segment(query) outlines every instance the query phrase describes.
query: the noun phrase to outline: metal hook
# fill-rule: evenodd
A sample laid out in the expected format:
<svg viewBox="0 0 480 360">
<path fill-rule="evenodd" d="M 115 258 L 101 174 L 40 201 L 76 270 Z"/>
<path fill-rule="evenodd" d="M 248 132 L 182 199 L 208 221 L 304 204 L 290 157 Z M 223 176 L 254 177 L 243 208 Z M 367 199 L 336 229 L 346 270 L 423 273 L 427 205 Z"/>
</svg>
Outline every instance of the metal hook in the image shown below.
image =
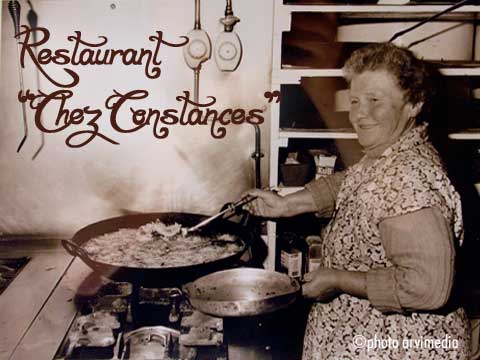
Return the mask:
<svg viewBox="0 0 480 360">
<path fill-rule="evenodd" d="M 17 52 L 17 65 L 19 76 L 20 86 L 20 90 L 23 94 L 24 90 L 24 86 L 23 73 L 22 68 L 20 62 L 20 43 L 19 39 L 20 27 L 20 18 L 21 8 L 20 3 L 16 0 L 10 0 L 8 4 L 8 8 L 13 22 L 15 37 L 17 40 L 17 44 L 16 48 Z M 24 135 L 17 148 L 17 154 L 21 150 L 28 136 L 28 125 L 26 113 L 26 107 L 25 102 L 22 102 L 22 111 L 24 130 Z"/>
<path fill-rule="evenodd" d="M 32 4 L 30 0 L 27 0 L 29 7 L 30 5 L 30 9 L 27 15 L 27 19 L 29 23 L 31 29 L 37 28 L 38 22 L 38 16 L 34 9 Z M 40 145 L 32 157 L 32 162 L 36 158 L 43 148 L 45 144 L 45 135 L 43 131 L 41 131 L 41 141 Z M 40 90 L 40 84 L 39 73 L 37 69 L 36 76 L 37 90 Z M 33 30 L 33 35 L 34 43 L 37 43 L 37 32 Z M 37 49 L 38 48 L 34 47 L 35 56 L 37 56 Z M 42 123 L 42 116 L 40 119 L 40 123 Z"/>
</svg>

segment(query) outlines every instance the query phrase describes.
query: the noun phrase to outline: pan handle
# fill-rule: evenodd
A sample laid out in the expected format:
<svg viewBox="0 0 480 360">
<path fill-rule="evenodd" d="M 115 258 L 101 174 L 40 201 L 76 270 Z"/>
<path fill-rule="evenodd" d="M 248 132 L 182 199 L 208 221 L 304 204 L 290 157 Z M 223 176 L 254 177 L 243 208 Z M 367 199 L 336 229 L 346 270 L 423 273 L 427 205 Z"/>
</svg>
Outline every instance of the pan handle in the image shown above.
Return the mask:
<svg viewBox="0 0 480 360">
<path fill-rule="evenodd" d="M 192 286 L 192 282 L 191 282 L 184 284 L 181 288 L 182 293 L 186 295 L 187 299 L 191 294 L 190 289 Z"/>
<path fill-rule="evenodd" d="M 194 283 L 190 282 L 186 284 L 185 284 L 181 287 L 181 291 L 184 295 L 184 298 L 191 307 L 193 307 L 191 303 L 190 296 L 191 298 L 191 293 L 190 288 L 194 285 L 192 284 Z"/>
<path fill-rule="evenodd" d="M 88 258 L 88 254 L 79 246 L 70 240 L 64 239 L 61 240 L 63 246 L 69 254 L 75 257 L 77 256 L 83 259 Z"/>
</svg>

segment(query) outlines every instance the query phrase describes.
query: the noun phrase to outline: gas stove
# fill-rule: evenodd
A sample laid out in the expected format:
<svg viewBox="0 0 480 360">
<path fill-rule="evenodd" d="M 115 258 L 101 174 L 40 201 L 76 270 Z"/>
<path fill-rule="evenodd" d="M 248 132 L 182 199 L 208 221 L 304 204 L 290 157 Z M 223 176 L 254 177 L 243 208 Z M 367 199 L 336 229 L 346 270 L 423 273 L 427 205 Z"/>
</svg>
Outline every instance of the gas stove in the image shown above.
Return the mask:
<svg viewBox="0 0 480 360">
<path fill-rule="evenodd" d="M 160 359 L 221 360 L 228 358 L 223 339 L 223 320 L 203 314 L 193 309 L 179 288 L 148 288 L 125 282 L 114 282 L 98 278 L 93 280 L 91 276 L 78 290 L 74 300 L 79 310 L 55 356 L 54 359 Z"/>
<path fill-rule="evenodd" d="M 183 283 L 175 284 L 165 283 L 141 285 L 124 282 L 114 282 L 105 278 L 99 278 L 82 260 L 68 255 L 57 240 L 45 241 L 12 239 L 0 241 L 0 257 L 30 259 L 17 274 L 6 290 L 0 296 L 0 359 L 19 360 L 98 359 L 148 359 L 155 358 L 201 360 L 241 360 L 293 360 L 301 358 L 301 349 L 304 309 L 298 306 L 257 317 L 247 318 L 216 318 L 200 313 L 191 307 L 181 290 Z"/>
</svg>

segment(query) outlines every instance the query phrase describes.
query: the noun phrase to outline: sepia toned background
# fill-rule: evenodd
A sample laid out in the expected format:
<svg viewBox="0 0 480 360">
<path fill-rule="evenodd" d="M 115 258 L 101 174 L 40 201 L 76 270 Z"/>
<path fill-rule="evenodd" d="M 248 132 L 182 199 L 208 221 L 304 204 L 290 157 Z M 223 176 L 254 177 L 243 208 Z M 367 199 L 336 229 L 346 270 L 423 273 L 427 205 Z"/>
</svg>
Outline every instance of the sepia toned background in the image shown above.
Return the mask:
<svg viewBox="0 0 480 360">
<path fill-rule="evenodd" d="M 193 71 L 185 64 L 182 48 L 160 47 L 162 75 L 157 79 L 147 79 L 143 66 L 126 66 L 118 62 L 105 66 L 69 66 L 80 75 L 80 82 L 73 90 L 75 95 L 67 102 L 70 109 L 87 107 L 103 109 L 104 114 L 99 122 L 104 132 L 121 144 L 113 145 L 98 138 L 84 147 L 73 149 L 65 146 L 65 140 L 72 132 L 88 128 L 82 125 L 53 134 L 46 134 L 44 149 L 33 162 L 31 158 L 40 145 L 40 131 L 34 127 L 32 111 L 28 108 L 29 136 L 20 153 L 15 151 L 23 135 L 21 105 L 16 99 L 19 83 L 17 68 L 16 42 L 13 37 L 13 24 L 7 9 L 7 1 L 2 1 L 1 81 L 0 172 L 0 234 L 70 234 L 87 224 L 108 217 L 139 211 L 181 211 L 210 214 L 226 202 L 235 200 L 243 191 L 254 186 L 254 162 L 251 157 L 254 147 L 254 128 L 247 124 L 227 127 L 227 136 L 220 140 L 211 138 L 209 126 L 172 126 L 168 139 L 154 139 L 151 126 L 130 134 L 115 133 L 109 126 L 108 112 L 104 107 L 104 101 L 115 89 L 122 92 L 137 89 L 146 89 L 151 95 L 141 103 L 143 108 L 165 109 L 170 108 L 181 109 L 175 98 L 186 90 L 193 92 Z M 66 37 L 79 30 L 86 41 L 97 42 L 100 35 L 108 37 L 108 44 L 102 48 L 154 48 L 148 37 L 161 30 L 166 41 L 177 43 L 194 27 L 194 2 L 187 0 L 97 1 L 43 0 L 32 2 L 38 17 L 38 25 L 51 31 L 51 39 L 43 47 L 52 49 L 73 47 Z M 239 68 L 232 73 L 220 72 L 212 58 L 203 64 L 200 77 L 200 101 L 206 102 L 208 95 L 218 98 L 214 108 L 221 111 L 228 108 L 263 109 L 267 122 L 263 126 L 264 142 L 268 132 L 269 105 L 263 95 L 270 87 L 272 22 L 272 1 L 243 0 L 234 3 L 234 13 L 242 20 L 234 27 L 243 44 L 243 57 Z M 224 16 L 225 0 L 209 0 L 201 3 L 201 27 L 208 32 L 213 45 L 223 28 L 218 19 Z M 28 58 L 24 68 L 25 88 L 36 92 L 36 68 Z M 44 67 L 54 78 L 67 81 L 61 65 L 49 64 Z M 46 93 L 57 89 L 40 74 L 40 88 Z M 27 24 L 26 17 L 29 8 L 22 2 L 22 23 Z M 44 118 L 57 117 L 51 106 Z"/>
</svg>

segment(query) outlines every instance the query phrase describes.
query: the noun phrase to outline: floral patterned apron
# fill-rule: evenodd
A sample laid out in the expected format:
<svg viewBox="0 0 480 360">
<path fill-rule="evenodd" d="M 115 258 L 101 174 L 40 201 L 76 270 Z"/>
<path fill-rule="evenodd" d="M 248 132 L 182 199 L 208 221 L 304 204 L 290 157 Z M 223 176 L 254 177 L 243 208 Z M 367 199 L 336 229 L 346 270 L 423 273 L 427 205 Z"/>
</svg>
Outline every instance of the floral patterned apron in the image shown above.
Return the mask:
<svg viewBox="0 0 480 360">
<path fill-rule="evenodd" d="M 424 124 L 411 130 L 389 148 L 369 168 L 363 168 L 363 160 L 348 169 L 337 198 L 334 216 L 322 234 L 323 242 L 323 266 L 347 271 L 365 271 L 392 266 L 386 255 L 380 239 L 379 224 L 384 219 L 435 206 L 440 209 L 452 228 L 457 241 L 461 242 L 463 235 L 460 199 L 447 177 L 437 152 L 427 140 L 426 125 Z M 343 294 L 329 303 L 315 303 L 310 312 L 304 342 L 303 360 L 336 359 L 468 359 L 470 341 L 469 324 L 463 309 L 444 315 L 428 313 L 393 314 L 385 315 L 374 308 L 367 300 Z M 443 346 L 432 346 L 432 339 L 444 340 Z"/>
</svg>

